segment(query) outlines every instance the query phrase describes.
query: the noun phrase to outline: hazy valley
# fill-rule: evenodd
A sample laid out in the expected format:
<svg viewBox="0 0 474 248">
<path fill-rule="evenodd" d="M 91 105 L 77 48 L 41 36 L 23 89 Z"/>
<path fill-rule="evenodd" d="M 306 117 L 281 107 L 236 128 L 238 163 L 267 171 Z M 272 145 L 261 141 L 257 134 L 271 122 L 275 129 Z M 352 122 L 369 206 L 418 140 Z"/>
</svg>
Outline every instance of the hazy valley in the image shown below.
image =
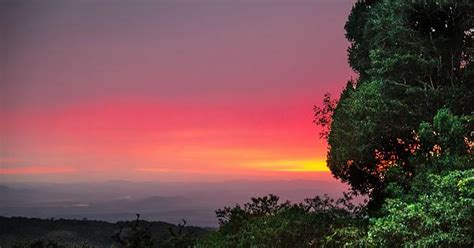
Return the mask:
<svg viewBox="0 0 474 248">
<path fill-rule="evenodd" d="M 176 224 L 185 218 L 190 225 L 209 227 L 217 227 L 218 223 L 214 213 L 216 209 L 246 202 L 252 197 L 266 195 L 270 193 L 279 195 L 282 200 L 289 200 L 293 202 L 299 202 L 306 198 L 326 193 L 334 197 L 340 196 L 347 186 L 337 181 L 293 180 L 291 181 L 270 181 L 266 182 L 242 181 L 203 183 L 175 183 L 114 181 L 99 183 L 77 183 L 69 184 L 47 183 L 12 183 L 0 185 L 0 195 L 3 199 L 0 203 L 0 216 L 20 216 L 44 218 L 93 219 L 113 222 L 134 219 L 136 213 L 140 213 L 143 219 L 153 221 L 163 221 Z"/>
</svg>

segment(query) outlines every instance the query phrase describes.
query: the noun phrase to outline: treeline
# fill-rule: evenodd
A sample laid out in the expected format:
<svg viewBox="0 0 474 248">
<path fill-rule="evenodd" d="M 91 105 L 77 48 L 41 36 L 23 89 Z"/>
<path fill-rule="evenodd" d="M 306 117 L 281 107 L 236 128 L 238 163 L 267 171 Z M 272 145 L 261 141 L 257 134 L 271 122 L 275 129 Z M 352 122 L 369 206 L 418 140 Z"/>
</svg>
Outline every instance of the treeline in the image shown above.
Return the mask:
<svg viewBox="0 0 474 248">
<path fill-rule="evenodd" d="M 187 226 L 185 222 L 175 225 L 163 222 L 152 222 L 141 220 L 137 214 L 137 219 L 133 221 L 125 221 L 114 223 L 92 220 L 44 219 L 17 217 L 8 218 L 4 217 L 0 217 L 0 247 L 29 248 L 80 248 L 103 247 L 187 247 L 193 244 L 197 238 L 209 232 L 209 229 L 191 226 Z"/>
</svg>

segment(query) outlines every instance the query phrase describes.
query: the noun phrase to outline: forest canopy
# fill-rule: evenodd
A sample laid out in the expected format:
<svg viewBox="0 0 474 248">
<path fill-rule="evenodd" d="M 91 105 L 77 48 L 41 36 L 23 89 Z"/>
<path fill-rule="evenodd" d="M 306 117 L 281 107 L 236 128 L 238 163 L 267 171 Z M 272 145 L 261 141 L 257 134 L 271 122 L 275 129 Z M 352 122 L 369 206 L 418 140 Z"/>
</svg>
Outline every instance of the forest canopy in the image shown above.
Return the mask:
<svg viewBox="0 0 474 248">
<path fill-rule="evenodd" d="M 329 115 L 332 121 L 328 138 L 329 147 L 327 162 L 334 176 L 350 184 L 355 191 L 370 195 L 373 208 L 378 208 L 386 195 L 385 189 L 392 180 L 400 182 L 414 177 L 419 166 L 421 157 L 428 158 L 430 154 L 447 155 L 470 156 L 472 147 L 472 122 L 473 106 L 474 68 L 471 63 L 474 55 L 474 4 L 470 1 L 419 1 L 398 0 L 394 1 L 358 1 L 353 8 L 346 25 L 346 37 L 351 43 L 349 50 L 349 63 L 360 76 L 357 80 L 349 82 L 339 98 L 337 105 Z M 428 145 L 426 140 L 420 140 L 424 128 L 432 122 L 435 115 L 445 113 L 445 118 L 441 120 L 439 115 L 434 121 L 447 122 L 456 120 L 456 134 L 451 130 L 443 130 L 456 137 L 449 137 L 450 141 L 443 144 L 433 141 Z M 396 177 L 388 171 L 398 170 Z M 454 115 L 451 119 L 446 116 L 448 112 Z M 450 125 L 450 123 L 438 123 L 438 125 Z M 454 150 L 449 146 L 457 146 Z"/>
</svg>

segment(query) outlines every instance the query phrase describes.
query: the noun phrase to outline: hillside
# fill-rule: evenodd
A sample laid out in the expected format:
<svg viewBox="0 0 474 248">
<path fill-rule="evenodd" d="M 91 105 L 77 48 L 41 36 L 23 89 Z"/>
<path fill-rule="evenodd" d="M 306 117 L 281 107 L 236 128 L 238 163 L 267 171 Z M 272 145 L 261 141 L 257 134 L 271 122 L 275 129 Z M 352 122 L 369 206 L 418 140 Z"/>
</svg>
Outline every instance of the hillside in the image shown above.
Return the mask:
<svg viewBox="0 0 474 248">
<path fill-rule="evenodd" d="M 118 247 L 112 236 L 116 234 L 122 226 L 126 230 L 134 225 L 135 221 L 111 223 L 102 221 L 86 220 L 46 219 L 15 217 L 10 218 L 0 217 L 0 247 L 12 247 L 15 243 L 42 239 L 56 241 L 57 243 L 69 245 L 86 244 L 96 247 Z M 145 227 L 151 224 L 150 231 L 152 238 L 157 244 L 162 244 L 173 236 L 169 229 L 176 233 L 179 226 L 163 222 L 154 222 L 140 221 L 140 226 Z M 184 227 L 182 233 L 197 237 L 208 232 L 209 230 L 197 227 Z"/>
</svg>

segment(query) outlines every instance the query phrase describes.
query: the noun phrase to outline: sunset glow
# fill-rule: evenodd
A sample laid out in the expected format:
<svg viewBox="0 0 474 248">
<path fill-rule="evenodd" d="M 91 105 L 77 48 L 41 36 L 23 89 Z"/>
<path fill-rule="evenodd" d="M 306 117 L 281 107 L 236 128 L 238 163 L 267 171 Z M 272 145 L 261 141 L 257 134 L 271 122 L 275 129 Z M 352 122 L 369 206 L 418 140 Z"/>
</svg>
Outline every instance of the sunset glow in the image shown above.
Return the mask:
<svg viewBox="0 0 474 248">
<path fill-rule="evenodd" d="M 86 1 L 55 6 L 53 14 L 47 2 L 37 1 L 34 10 L 15 5 L 3 18 L 12 26 L 7 30 L 8 58 L 2 87 L 0 177 L 8 181 L 88 181 L 122 179 L 131 180 L 200 181 L 246 179 L 316 179 L 326 177 L 328 170 L 325 164 L 326 142 L 317 138 L 319 130 L 313 123 L 312 107 L 320 103 L 322 95 L 327 91 L 337 94 L 351 74 L 346 62 L 346 43 L 342 28 L 352 1 L 317 1 L 294 5 L 223 1 L 219 3 L 211 1 L 198 6 L 192 3 L 148 2 L 133 6 L 124 1 L 110 9 L 105 5 Z M 94 17 L 89 19 L 89 9 L 95 9 Z M 15 21 L 17 16 L 25 16 L 21 21 Z"/>
</svg>

